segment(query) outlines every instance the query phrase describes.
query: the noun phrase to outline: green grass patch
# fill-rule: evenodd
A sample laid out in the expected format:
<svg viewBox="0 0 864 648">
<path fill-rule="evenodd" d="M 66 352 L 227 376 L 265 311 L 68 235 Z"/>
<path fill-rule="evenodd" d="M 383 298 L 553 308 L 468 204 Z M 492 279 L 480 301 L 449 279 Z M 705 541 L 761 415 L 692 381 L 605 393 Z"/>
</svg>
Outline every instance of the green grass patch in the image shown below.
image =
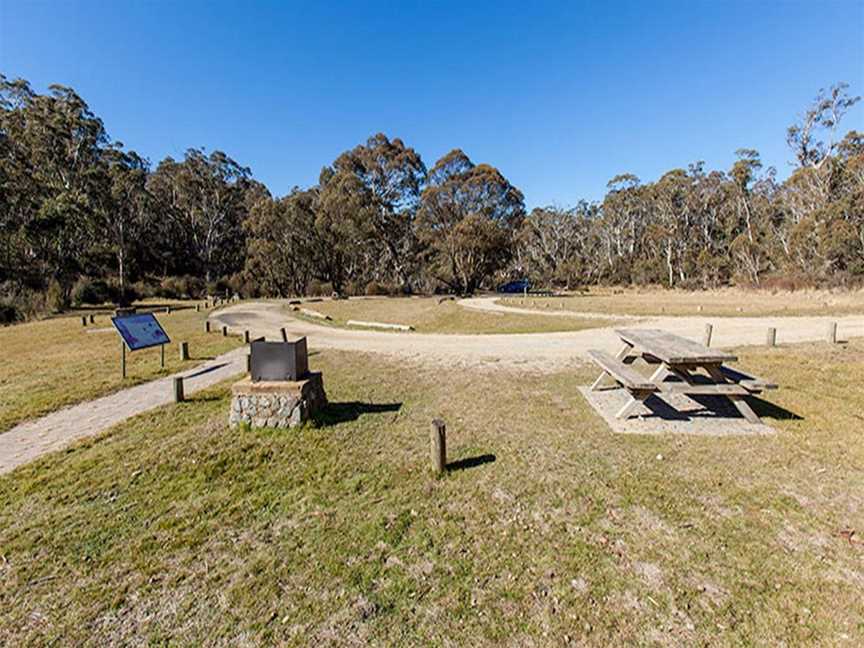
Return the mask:
<svg viewBox="0 0 864 648">
<path fill-rule="evenodd" d="M 63 407 L 108 394 L 123 388 L 192 367 L 204 360 L 236 347 L 242 342 L 235 336 L 224 338 L 218 333 L 205 334 L 204 325 L 208 312 L 195 312 L 193 303 L 175 303 L 176 309 L 170 314 L 158 313 L 157 317 L 172 341 L 165 349 L 165 369 L 160 368 L 160 352 L 159 347 L 127 353 L 127 379 L 122 380 L 120 369 L 120 338 L 112 326 L 109 312 L 97 312 L 94 325 L 82 326 L 80 317 L 84 311 L 45 320 L 0 328 L 0 348 L 3 352 L 0 373 L 0 434 L 22 421 L 49 413 Z M 182 362 L 179 357 L 179 344 L 182 340 L 189 342 L 191 361 Z"/>
<path fill-rule="evenodd" d="M 864 447 L 860 432 L 864 398 L 857 382 L 864 369 L 864 345 L 817 346 L 741 351 L 741 365 L 782 384 L 770 400 L 801 418 L 766 417 L 780 432 L 771 437 L 640 437 L 612 434 L 576 391 L 594 375 L 591 369 L 545 376 L 505 371 L 460 370 L 443 376 L 440 368 L 393 364 L 374 356 L 326 351 L 313 356 L 313 368 L 323 370 L 331 407 L 316 424 L 292 431 L 227 429 L 228 385 L 200 394 L 192 401 L 143 414 L 95 438 L 0 477 L 0 644 L 343 645 L 691 645 L 859 644 L 862 640 L 862 544 L 848 542 L 844 530 L 864 528 Z M 429 421 L 438 415 L 447 421 L 449 460 L 462 466 L 437 479 L 428 472 Z"/>
</svg>

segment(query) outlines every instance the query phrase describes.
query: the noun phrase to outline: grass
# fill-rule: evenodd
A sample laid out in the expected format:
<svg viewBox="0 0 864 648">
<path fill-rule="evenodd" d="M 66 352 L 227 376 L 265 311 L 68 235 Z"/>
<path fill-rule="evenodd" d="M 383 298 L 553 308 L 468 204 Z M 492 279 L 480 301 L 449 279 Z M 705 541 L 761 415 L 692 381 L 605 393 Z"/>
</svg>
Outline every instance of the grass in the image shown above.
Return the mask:
<svg viewBox="0 0 864 648">
<path fill-rule="evenodd" d="M 612 325 L 615 321 L 599 318 L 553 318 L 548 316 L 486 312 L 468 309 L 450 300 L 439 303 L 436 297 L 405 297 L 399 298 L 382 297 L 344 300 L 327 300 L 304 305 L 304 307 L 329 315 L 333 318 L 331 325 L 347 328 L 347 320 L 354 320 L 411 325 L 417 332 L 459 334 L 531 333 L 580 330 Z M 315 318 L 305 318 L 302 313 L 292 312 L 292 316 L 297 316 L 319 324 L 328 323 Z"/>
<path fill-rule="evenodd" d="M 610 316 L 627 314 L 641 316 L 672 315 L 750 316 L 834 315 L 864 314 L 864 290 L 850 291 L 804 290 L 795 292 L 756 290 L 729 288 L 707 291 L 670 290 L 653 288 L 633 289 L 592 288 L 583 294 L 558 297 L 503 297 L 498 303 L 523 308 L 547 309 L 606 314 Z"/>
<path fill-rule="evenodd" d="M 322 369 L 331 404 L 317 425 L 289 432 L 227 429 L 227 385 L 182 404 L 162 408 L 129 420 L 112 431 L 0 477 L 0 645 L 68 644 L 351 645 L 862 645 L 863 545 L 849 530 L 864 530 L 864 442 L 862 438 L 864 343 L 856 341 L 845 347 L 820 345 L 739 350 L 742 366 L 783 385 L 769 400 L 802 418 L 767 419 L 780 433 L 752 438 L 643 437 L 612 434 L 580 397 L 576 387 L 594 377 L 591 369 L 545 376 L 504 371 L 460 370 L 443 377 L 439 368 L 392 364 L 375 356 L 325 351 L 312 357 L 313 368 Z M 448 457 L 460 467 L 437 479 L 427 473 L 429 420 L 439 415 L 448 422 Z"/>
<path fill-rule="evenodd" d="M 25 420 L 43 415 L 65 406 L 101 396 L 126 387 L 194 366 L 195 362 L 229 350 L 239 345 L 236 337 L 224 338 L 215 333 L 207 335 L 203 330 L 207 312 L 198 313 L 191 307 L 156 316 L 173 342 L 165 348 L 165 370 L 160 369 L 160 350 L 156 348 L 127 353 L 127 380 L 121 379 L 119 337 L 112 327 L 109 314 L 102 312 L 96 315 L 95 324 L 82 327 L 79 313 L 35 322 L 0 328 L 0 347 L 3 351 L 0 369 L 0 433 Z M 192 362 L 181 362 L 179 358 L 180 341 L 188 341 Z"/>
</svg>

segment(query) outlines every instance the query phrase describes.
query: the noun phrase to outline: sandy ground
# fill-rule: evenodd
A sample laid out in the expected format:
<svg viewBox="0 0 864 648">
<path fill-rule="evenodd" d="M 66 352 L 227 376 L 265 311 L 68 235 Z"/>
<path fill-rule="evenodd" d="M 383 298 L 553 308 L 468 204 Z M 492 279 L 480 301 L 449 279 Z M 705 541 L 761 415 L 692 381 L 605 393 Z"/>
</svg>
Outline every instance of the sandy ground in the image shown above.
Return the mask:
<svg viewBox="0 0 864 648">
<path fill-rule="evenodd" d="M 481 367 L 512 366 L 539 371 L 550 371 L 585 363 L 588 349 L 599 349 L 615 353 L 620 345 L 614 327 L 555 333 L 468 335 L 380 332 L 342 329 L 294 319 L 281 304 L 273 302 L 249 302 L 228 307 L 211 315 L 211 319 L 235 329 L 248 329 L 253 336 L 265 336 L 269 339 L 280 339 L 280 328 L 284 327 L 291 337 L 307 336 L 310 348 L 328 348 L 379 353 L 399 358 L 456 367 Z M 777 328 L 777 344 L 804 342 L 825 339 L 829 322 L 837 321 L 839 339 L 864 335 L 864 315 L 833 317 L 683 317 L 635 318 L 625 326 L 637 328 L 659 328 L 693 339 L 701 339 L 705 323 L 713 323 L 712 347 L 728 347 L 764 344 L 768 326 Z M 518 312 L 526 309 L 515 309 L 494 303 L 494 298 L 478 298 L 459 302 L 465 307 L 504 312 Z M 608 317 L 608 314 L 582 314 L 588 317 Z"/>
</svg>

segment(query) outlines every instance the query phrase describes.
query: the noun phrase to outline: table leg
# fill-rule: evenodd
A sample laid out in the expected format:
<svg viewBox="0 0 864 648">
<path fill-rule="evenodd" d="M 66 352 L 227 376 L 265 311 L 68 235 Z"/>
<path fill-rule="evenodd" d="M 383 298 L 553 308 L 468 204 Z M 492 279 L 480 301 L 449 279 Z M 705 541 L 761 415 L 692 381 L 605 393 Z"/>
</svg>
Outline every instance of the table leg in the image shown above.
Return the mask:
<svg viewBox="0 0 864 648">
<path fill-rule="evenodd" d="M 760 424 L 763 422 L 747 403 L 744 396 L 726 396 L 746 420 L 752 424 Z M 706 365 L 705 368 L 709 375 L 719 384 L 727 384 L 729 382 L 720 369 L 718 365 Z"/>
<path fill-rule="evenodd" d="M 615 414 L 616 418 L 622 419 L 626 419 L 638 405 L 645 401 L 653 392 L 648 392 L 636 391 L 631 393 L 628 402 Z"/>
</svg>

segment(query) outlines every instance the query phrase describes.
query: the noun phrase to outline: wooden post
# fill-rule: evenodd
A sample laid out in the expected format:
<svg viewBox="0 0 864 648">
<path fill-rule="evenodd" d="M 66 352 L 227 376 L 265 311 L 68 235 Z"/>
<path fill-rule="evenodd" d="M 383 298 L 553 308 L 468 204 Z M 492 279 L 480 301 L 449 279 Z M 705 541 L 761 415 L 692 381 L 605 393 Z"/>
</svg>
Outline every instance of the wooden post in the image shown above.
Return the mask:
<svg viewBox="0 0 864 648">
<path fill-rule="evenodd" d="M 174 398 L 174 402 L 177 403 L 183 402 L 185 400 L 184 395 L 184 385 L 182 377 L 175 377 L 173 380 Z"/>
<path fill-rule="evenodd" d="M 188 342 L 184 341 L 180 343 L 180 360 L 185 361 L 189 360 L 189 355 Z"/>
<path fill-rule="evenodd" d="M 89 322 L 90 324 L 94 324 L 95 322 L 95 318 L 93 314 L 90 314 L 89 317 Z"/>
<path fill-rule="evenodd" d="M 249 330 L 244 330 L 244 344 L 249 344 L 250 340 L 250 334 Z"/>
<path fill-rule="evenodd" d="M 227 325 L 223 325 L 222 328 L 222 333 L 223 337 L 227 337 L 228 335 L 228 329 Z"/>
<path fill-rule="evenodd" d="M 766 345 L 773 348 L 776 344 L 776 328 L 772 327 L 767 328 L 766 341 Z"/>
<path fill-rule="evenodd" d="M 211 323 L 208 318 L 208 320 L 205 320 L 205 331 L 206 333 L 210 333 L 211 331 Z"/>
<path fill-rule="evenodd" d="M 431 463 L 433 471 L 437 474 L 443 473 L 446 467 L 446 425 L 444 421 L 440 419 L 434 419 L 431 424 L 430 433 L 430 439 Z"/>
<path fill-rule="evenodd" d="M 281 334 L 282 340 L 283 342 L 287 342 L 287 332 L 285 328 L 281 328 Z"/>
<path fill-rule="evenodd" d="M 200 312 L 201 308 L 201 306 L 200 304 L 196 304 L 195 308 L 196 310 L 196 312 Z"/>
<path fill-rule="evenodd" d="M 165 344 L 161 344 L 160 347 L 160 365 L 163 370 L 165 366 Z"/>
<path fill-rule="evenodd" d="M 703 346 L 710 347 L 712 337 L 713 329 L 713 325 L 707 322 L 704 327 L 703 340 Z"/>
<path fill-rule="evenodd" d="M 125 343 L 122 339 L 120 343 L 121 347 L 121 376 L 124 380 L 126 377 L 126 347 Z"/>
<path fill-rule="evenodd" d="M 251 374 L 251 353 L 246 355 L 246 372 Z"/>
<path fill-rule="evenodd" d="M 87 320 L 86 316 L 82 316 L 81 319 L 82 328 L 87 326 Z"/>
<path fill-rule="evenodd" d="M 827 335 L 827 339 L 828 343 L 832 344 L 836 344 L 837 340 L 837 322 L 830 322 L 828 326 Z"/>
</svg>

